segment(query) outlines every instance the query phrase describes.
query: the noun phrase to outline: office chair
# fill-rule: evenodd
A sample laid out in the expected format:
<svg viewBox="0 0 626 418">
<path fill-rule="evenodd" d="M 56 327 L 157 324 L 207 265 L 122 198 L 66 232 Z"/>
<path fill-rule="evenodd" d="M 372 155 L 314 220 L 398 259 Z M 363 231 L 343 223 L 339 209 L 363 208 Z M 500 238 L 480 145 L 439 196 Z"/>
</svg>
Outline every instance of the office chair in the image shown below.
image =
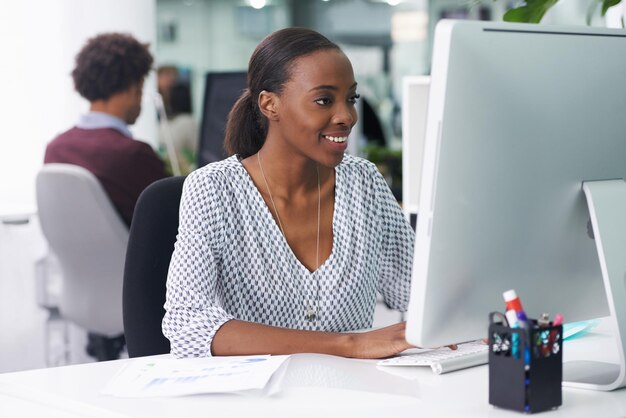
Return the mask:
<svg viewBox="0 0 626 418">
<path fill-rule="evenodd" d="M 179 205 L 185 176 L 178 176 L 158 180 L 145 189 L 140 196 L 136 205 L 131 227 L 124 274 L 123 295 L 123 316 L 126 340 L 129 357 L 134 357 L 170 353 L 169 341 L 162 333 L 161 323 L 165 312 L 163 306 L 165 302 L 167 277 L 169 264 L 176 240 L 179 217 Z"/>
<path fill-rule="evenodd" d="M 79 166 L 67 164 L 45 164 L 38 173 L 36 180 L 36 192 L 39 218 L 42 230 L 52 252 L 58 259 L 62 275 L 62 289 L 59 301 L 60 315 L 88 331 L 87 353 L 99 360 L 117 359 L 124 346 L 122 311 L 122 291 L 123 269 L 128 238 L 128 228 L 118 214 L 98 180 L 91 172 Z"/>
</svg>

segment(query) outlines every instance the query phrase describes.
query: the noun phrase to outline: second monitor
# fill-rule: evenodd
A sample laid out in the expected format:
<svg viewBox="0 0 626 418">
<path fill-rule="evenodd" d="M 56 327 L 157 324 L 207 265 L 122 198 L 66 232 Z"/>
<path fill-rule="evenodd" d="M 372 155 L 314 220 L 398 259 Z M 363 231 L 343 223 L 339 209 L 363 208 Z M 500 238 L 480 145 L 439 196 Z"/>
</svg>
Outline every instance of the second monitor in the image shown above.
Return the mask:
<svg viewBox="0 0 626 418">
<path fill-rule="evenodd" d="M 212 72 L 206 74 L 204 100 L 198 154 L 198 168 L 212 162 L 219 161 L 228 157 L 224 147 L 224 135 L 227 117 L 232 107 L 247 85 L 247 72 Z"/>
</svg>

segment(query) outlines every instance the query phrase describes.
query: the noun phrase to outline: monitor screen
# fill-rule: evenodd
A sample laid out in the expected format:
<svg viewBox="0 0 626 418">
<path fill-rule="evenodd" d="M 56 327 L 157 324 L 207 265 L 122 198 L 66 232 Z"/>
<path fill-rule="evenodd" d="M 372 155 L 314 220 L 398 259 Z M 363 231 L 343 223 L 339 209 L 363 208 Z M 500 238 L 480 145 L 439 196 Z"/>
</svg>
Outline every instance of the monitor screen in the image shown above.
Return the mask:
<svg viewBox="0 0 626 418">
<path fill-rule="evenodd" d="M 543 312 L 563 314 L 567 322 L 609 315 L 609 311 L 596 244 L 590 226 L 590 213 L 582 186 L 583 181 L 626 179 L 626 33 L 622 30 L 582 27 L 571 27 L 443 20 L 437 26 L 433 56 L 411 294 L 407 325 L 407 341 L 420 346 L 436 346 L 487 337 L 488 312 L 503 309 L 502 291 L 517 289 L 529 317 L 538 318 Z"/>
<path fill-rule="evenodd" d="M 206 74 L 206 82 L 198 154 L 198 168 L 212 162 L 222 160 L 228 156 L 224 148 L 224 135 L 227 117 L 233 105 L 246 87 L 247 72 L 212 72 Z"/>
</svg>

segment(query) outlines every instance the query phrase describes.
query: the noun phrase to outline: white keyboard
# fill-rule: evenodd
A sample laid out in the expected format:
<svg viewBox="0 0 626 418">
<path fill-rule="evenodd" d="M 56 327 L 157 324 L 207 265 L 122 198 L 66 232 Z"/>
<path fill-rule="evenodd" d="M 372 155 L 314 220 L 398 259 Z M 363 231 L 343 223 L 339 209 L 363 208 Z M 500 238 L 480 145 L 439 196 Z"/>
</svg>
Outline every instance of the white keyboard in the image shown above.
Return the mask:
<svg viewBox="0 0 626 418">
<path fill-rule="evenodd" d="M 488 345 L 480 340 L 458 344 L 457 350 L 452 350 L 447 347 L 443 347 L 435 349 L 415 349 L 407 350 L 397 356 L 379 361 L 376 365 L 383 366 L 430 366 L 434 374 L 440 374 L 484 364 L 488 363 Z"/>
</svg>

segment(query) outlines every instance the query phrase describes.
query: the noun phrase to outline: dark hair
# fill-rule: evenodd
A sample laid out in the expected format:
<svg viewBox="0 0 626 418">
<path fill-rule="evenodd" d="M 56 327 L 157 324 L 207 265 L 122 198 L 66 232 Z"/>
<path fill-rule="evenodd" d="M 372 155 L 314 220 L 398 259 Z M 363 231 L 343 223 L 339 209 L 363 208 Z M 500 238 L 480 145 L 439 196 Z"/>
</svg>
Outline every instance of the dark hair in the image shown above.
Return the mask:
<svg viewBox="0 0 626 418">
<path fill-rule="evenodd" d="M 119 33 L 105 33 L 90 39 L 76 57 L 76 65 L 72 73 L 75 89 L 81 96 L 90 101 L 109 99 L 113 95 L 127 89 L 132 85 L 137 84 L 143 80 L 150 70 L 153 63 L 153 58 L 148 49 L 149 44 L 142 44 L 130 35 Z"/>
<path fill-rule="evenodd" d="M 285 83 L 290 79 L 292 66 L 297 58 L 325 49 L 340 49 L 337 45 L 322 35 L 312 30 L 304 28 L 286 28 L 272 33 L 262 40 L 253 53 L 249 61 L 247 77 L 247 87 L 234 105 L 228 116 L 225 133 L 225 149 L 230 155 L 238 154 L 242 159 L 254 154 L 262 147 L 266 137 L 268 126 L 267 120 L 258 107 L 257 100 L 260 93 L 264 90 L 280 94 Z"/>
<path fill-rule="evenodd" d="M 174 117 L 180 114 L 188 114 L 192 113 L 192 104 L 190 88 L 189 84 L 184 82 L 176 82 L 170 89 L 169 95 L 170 113 L 170 117 Z"/>
</svg>

